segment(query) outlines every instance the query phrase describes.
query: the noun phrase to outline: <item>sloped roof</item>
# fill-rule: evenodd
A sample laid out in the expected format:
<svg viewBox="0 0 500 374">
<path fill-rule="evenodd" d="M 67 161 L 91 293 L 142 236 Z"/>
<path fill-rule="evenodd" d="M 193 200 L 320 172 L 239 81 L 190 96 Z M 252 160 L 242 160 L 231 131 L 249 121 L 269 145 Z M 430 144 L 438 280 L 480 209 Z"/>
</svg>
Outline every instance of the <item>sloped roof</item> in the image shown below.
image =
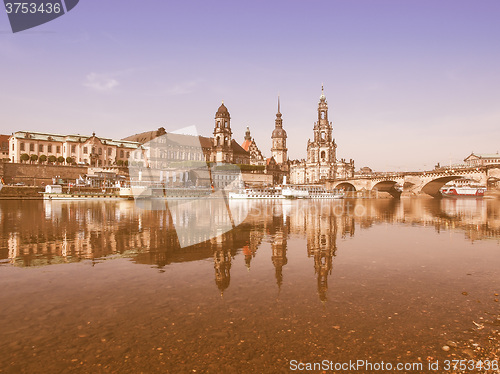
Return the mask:
<svg viewBox="0 0 500 374">
<path fill-rule="evenodd" d="M 233 153 L 247 155 L 249 155 L 248 151 L 243 148 L 233 139 L 232 138 L 231 146 Z"/>
<path fill-rule="evenodd" d="M 464 161 L 466 161 L 472 157 L 476 157 L 480 159 L 496 159 L 500 158 L 500 154 L 496 153 L 497 154 L 480 154 L 472 152 L 469 156 L 464 159 Z"/>
<path fill-rule="evenodd" d="M 252 141 L 250 140 L 246 140 L 242 143 L 241 147 L 247 151 L 249 151 L 249 148 L 252 143 Z"/>
<path fill-rule="evenodd" d="M 8 142 L 8 141 L 10 137 L 9 135 L 4 135 L 0 134 L 0 146 L 2 142 Z"/>
<path fill-rule="evenodd" d="M 273 157 L 269 157 L 271 158 L 267 158 L 266 161 L 266 165 L 275 164 L 276 164 L 276 162 Z"/>
</svg>

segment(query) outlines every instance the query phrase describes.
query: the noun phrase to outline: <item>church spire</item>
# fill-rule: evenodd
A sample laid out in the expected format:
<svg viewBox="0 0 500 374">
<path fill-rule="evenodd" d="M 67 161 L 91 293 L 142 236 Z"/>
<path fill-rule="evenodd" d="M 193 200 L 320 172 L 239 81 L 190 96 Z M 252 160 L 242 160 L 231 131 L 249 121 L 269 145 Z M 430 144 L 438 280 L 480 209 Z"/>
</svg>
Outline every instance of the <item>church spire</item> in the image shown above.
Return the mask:
<svg viewBox="0 0 500 374">
<path fill-rule="evenodd" d="M 322 101 L 322 102 L 326 100 L 326 97 L 324 93 L 324 86 L 322 82 L 322 87 L 321 89 L 322 93 L 321 91 L 320 101 Z"/>
<path fill-rule="evenodd" d="M 280 111 L 280 97 L 278 93 L 278 112 L 276 113 L 281 114 Z"/>
</svg>

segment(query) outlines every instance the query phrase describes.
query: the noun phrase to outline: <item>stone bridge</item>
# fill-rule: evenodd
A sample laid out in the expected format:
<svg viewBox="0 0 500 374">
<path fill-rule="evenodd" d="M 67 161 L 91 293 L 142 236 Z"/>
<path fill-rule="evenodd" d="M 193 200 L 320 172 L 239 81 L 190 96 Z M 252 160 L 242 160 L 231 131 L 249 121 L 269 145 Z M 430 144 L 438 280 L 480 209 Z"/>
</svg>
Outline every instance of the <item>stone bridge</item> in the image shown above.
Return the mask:
<svg viewBox="0 0 500 374">
<path fill-rule="evenodd" d="M 325 182 L 328 189 L 343 189 L 347 191 L 373 191 L 388 192 L 394 197 L 399 197 L 401 193 L 401 189 L 396 188 L 398 185 L 402 187 L 404 192 L 415 195 L 420 194 L 427 194 L 434 197 L 441 197 L 440 189 L 446 183 L 456 179 L 465 178 L 471 179 L 484 186 L 488 186 L 500 181 L 500 164 L 471 168 L 463 168 L 436 170 L 423 172 L 405 172 L 391 175 L 359 177 L 340 180 L 330 180 Z"/>
</svg>

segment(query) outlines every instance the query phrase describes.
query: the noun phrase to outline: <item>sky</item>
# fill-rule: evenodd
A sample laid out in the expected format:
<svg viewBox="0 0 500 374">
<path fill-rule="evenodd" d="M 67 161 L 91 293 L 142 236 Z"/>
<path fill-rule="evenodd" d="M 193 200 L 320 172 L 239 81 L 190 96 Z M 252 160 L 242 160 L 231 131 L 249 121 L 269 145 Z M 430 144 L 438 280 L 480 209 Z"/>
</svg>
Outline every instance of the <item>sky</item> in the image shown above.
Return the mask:
<svg viewBox="0 0 500 374">
<path fill-rule="evenodd" d="M 290 159 L 306 158 L 307 139 L 312 138 L 322 83 L 327 99 L 339 158 L 354 159 L 357 168 L 368 166 L 377 171 L 430 170 L 437 164 L 459 163 L 471 153 L 496 153 L 500 146 L 500 1 L 425 0 L 235 1 L 82 0 L 70 13 L 41 26 L 13 34 L 6 13 L 0 12 L 0 134 L 24 130 L 67 134 L 75 133 L 120 139 L 130 135 L 163 127 L 169 132 L 194 125 L 201 135 L 209 136 L 213 134 L 215 112 L 223 99 L 230 113 L 233 138 L 242 143 L 247 125 L 264 156 L 269 157 L 279 94 Z"/>
</svg>

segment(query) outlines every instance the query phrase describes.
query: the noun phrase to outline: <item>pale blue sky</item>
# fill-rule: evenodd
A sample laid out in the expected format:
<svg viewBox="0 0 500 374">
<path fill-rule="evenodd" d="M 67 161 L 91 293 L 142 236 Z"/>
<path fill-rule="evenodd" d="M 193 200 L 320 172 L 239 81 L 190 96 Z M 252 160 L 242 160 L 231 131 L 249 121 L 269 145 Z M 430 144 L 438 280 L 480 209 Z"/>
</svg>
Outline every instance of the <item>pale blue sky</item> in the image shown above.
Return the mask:
<svg viewBox="0 0 500 374">
<path fill-rule="evenodd" d="M 6 14 L 0 14 L 0 134 L 23 130 L 89 134 L 118 138 L 164 126 L 169 131 L 193 125 L 204 135 L 212 135 L 214 115 L 222 99 L 230 111 L 234 138 L 242 142 L 246 126 L 250 126 L 253 135 L 264 154 L 270 156 L 271 134 L 274 124 L 277 94 L 281 94 L 281 106 L 291 159 L 305 157 L 307 139 L 312 137 L 318 99 L 324 83 L 340 157 L 353 158 L 357 167 L 369 166 L 377 170 L 402 170 L 431 169 L 436 162 L 458 162 L 472 151 L 490 153 L 500 150 L 500 1 L 421 0 L 393 1 L 166 1 L 81 0 L 78 6 L 61 18 L 27 31 L 12 35 Z"/>
</svg>

